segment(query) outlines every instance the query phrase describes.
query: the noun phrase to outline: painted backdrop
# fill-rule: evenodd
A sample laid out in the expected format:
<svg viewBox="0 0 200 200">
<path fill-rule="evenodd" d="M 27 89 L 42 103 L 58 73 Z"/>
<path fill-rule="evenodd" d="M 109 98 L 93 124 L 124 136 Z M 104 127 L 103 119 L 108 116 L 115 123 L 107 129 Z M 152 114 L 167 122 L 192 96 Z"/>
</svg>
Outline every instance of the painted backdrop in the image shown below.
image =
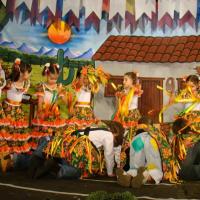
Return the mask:
<svg viewBox="0 0 200 200">
<path fill-rule="evenodd" d="M 59 47 L 65 51 L 65 57 L 80 59 L 90 59 L 94 52 L 96 51 L 109 35 L 140 35 L 161 36 L 184 35 L 199 35 L 200 7 L 200 0 L 0 0 L 0 46 L 12 48 L 24 52 L 39 55 L 55 56 Z"/>
</svg>

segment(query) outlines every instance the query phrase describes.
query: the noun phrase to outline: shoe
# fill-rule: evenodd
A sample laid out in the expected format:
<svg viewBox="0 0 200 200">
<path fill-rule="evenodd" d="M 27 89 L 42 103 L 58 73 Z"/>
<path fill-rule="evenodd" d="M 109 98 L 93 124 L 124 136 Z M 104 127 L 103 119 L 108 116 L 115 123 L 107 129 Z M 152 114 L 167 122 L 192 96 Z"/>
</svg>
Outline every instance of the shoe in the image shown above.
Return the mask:
<svg viewBox="0 0 200 200">
<path fill-rule="evenodd" d="M 142 186 L 143 182 L 145 179 L 144 174 L 143 176 L 143 172 L 147 169 L 144 167 L 140 167 L 137 172 L 137 176 L 133 177 L 132 178 L 131 183 L 131 187 L 134 188 L 140 188 Z"/>
<path fill-rule="evenodd" d="M 116 169 L 117 182 L 118 184 L 124 187 L 130 187 L 131 183 L 131 181 L 132 177 L 130 175 L 126 175 L 122 174 L 124 173 L 124 170 L 119 168 Z"/>
</svg>

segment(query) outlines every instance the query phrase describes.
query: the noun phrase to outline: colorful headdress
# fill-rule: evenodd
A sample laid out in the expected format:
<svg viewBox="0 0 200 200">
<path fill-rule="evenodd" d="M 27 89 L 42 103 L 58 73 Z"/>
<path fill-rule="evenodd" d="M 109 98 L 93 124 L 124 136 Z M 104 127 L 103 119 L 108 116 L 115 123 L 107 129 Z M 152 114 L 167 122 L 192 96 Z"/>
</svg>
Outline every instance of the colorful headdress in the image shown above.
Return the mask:
<svg viewBox="0 0 200 200">
<path fill-rule="evenodd" d="M 87 66 L 82 67 L 81 73 L 82 75 L 87 77 L 90 84 L 91 89 L 93 93 L 97 93 L 99 90 L 99 86 L 100 84 L 105 85 L 107 84 L 110 77 L 110 74 L 109 74 L 105 72 L 104 71 L 102 66 L 100 66 L 95 69 L 93 66 L 89 65 Z"/>
</svg>

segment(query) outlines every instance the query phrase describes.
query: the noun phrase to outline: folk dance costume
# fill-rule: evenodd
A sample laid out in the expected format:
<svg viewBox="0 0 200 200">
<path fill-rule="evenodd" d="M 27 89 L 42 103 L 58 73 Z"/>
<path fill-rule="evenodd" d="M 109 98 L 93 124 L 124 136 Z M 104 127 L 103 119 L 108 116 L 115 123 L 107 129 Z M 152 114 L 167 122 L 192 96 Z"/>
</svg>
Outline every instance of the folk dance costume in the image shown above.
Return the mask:
<svg viewBox="0 0 200 200">
<path fill-rule="evenodd" d="M 146 168 L 144 172 L 144 178 L 147 180 L 149 176 L 154 180 L 157 185 L 162 179 L 163 175 L 161 161 L 160 153 L 155 139 L 151 137 L 151 135 L 147 132 L 143 132 L 135 136 L 131 143 L 130 150 L 130 170 L 126 172 L 131 175 L 133 177 L 137 176 L 137 171 L 140 167 L 144 167 Z"/>
<path fill-rule="evenodd" d="M 1 97 L 2 89 L 6 86 L 5 73 L 3 69 L 0 69 L 0 99 Z M 0 102 L 0 127 L 1 127 L 7 124 L 8 123 L 6 119 L 5 114 L 2 107 L 2 105 Z"/>
<path fill-rule="evenodd" d="M 200 140 L 200 108 L 199 97 L 193 94 L 190 88 L 186 87 L 185 89 L 181 91 L 179 95 L 177 95 L 172 103 L 184 103 L 184 110 L 177 115 L 176 117 L 177 119 L 182 118 L 188 121 L 188 125 L 184 128 L 190 127 L 192 131 L 196 132 L 192 134 L 189 133 L 176 136 L 175 136 L 172 130 L 170 130 L 168 134 L 167 132 L 166 139 L 161 135 L 163 137 L 159 137 L 154 134 L 154 137 L 158 138 L 158 140 L 161 145 L 160 150 L 161 148 L 161 153 L 163 161 L 164 179 L 168 180 L 171 182 L 175 182 L 179 181 L 178 172 L 179 174 L 180 166 L 180 161 L 184 160 L 187 154 L 187 150 L 192 146 L 198 141 Z M 169 105 L 166 106 L 165 105 L 159 115 L 161 116 L 162 112 L 166 110 L 167 109 Z"/>
<path fill-rule="evenodd" d="M 137 86 L 133 86 L 129 91 L 116 92 L 116 96 L 118 100 L 118 109 L 114 117 L 114 121 L 118 121 L 119 122 L 126 128 L 131 128 L 136 126 L 137 125 L 137 121 L 139 120 L 141 116 L 139 111 L 138 108 L 138 97 L 140 97 L 142 93 L 141 86 L 139 85 L 135 85 Z"/>
<path fill-rule="evenodd" d="M 197 176 L 199 176 L 195 178 L 200 179 L 200 175 L 199 171 L 200 167 L 198 160 L 200 156 L 196 154 L 198 153 L 199 155 L 200 151 L 200 134 L 192 129 L 193 127 L 189 125 L 191 124 L 186 124 L 185 126 L 180 128 L 180 132 L 176 133 L 171 130 L 170 134 L 169 135 L 169 139 L 171 144 L 172 152 L 172 156 L 173 160 L 171 162 L 173 166 L 174 177 L 175 176 L 176 177 L 176 181 L 180 181 L 179 180 L 182 174 L 184 178 L 186 177 L 192 180 L 194 176 L 196 169 L 197 171 Z M 180 118 L 175 121 L 179 120 L 183 120 L 185 118 Z M 192 177 L 187 177 L 187 176 L 191 176 Z M 194 170 L 194 172 L 190 171 Z M 199 152 L 195 151 L 198 150 Z"/>
<path fill-rule="evenodd" d="M 8 121 L 5 115 L 2 105 L 2 103 L 0 103 L 0 153 L 3 152 L 8 153 L 9 151 L 9 147 L 8 149 L 7 143 L 4 139 L 4 136 L 3 136 L 6 132 L 6 125 L 8 125 Z M 1 98 L 2 89 L 6 86 L 5 73 L 3 69 L 0 69 L 0 100 Z"/>
<path fill-rule="evenodd" d="M 66 122 L 70 125 L 76 125 L 77 128 L 80 129 L 88 127 L 105 127 L 105 125 L 99 120 L 94 116 L 92 105 L 92 95 L 98 92 L 99 90 L 100 84 L 104 84 L 103 85 L 107 84 L 109 78 L 109 74 L 105 73 L 102 68 L 103 67 L 97 67 L 95 70 L 92 66 L 87 66 L 82 68 L 81 74 L 82 76 L 87 78 L 88 80 L 88 85 L 86 86 L 81 85 L 79 80 L 78 79 L 73 82 L 73 89 L 75 90 L 76 96 L 76 100 L 70 106 L 69 104 L 69 109 L 71 112 L 72 117 Z"/>
<path fill-rule="evenodd" d="M 103 173 L 104 164 L 103 161 L 103 155 L 101 150 L 104 150 L 105 163 L 106 165 L 108 175 L 111 175 L 113 173 L 114 161 L 114 148 L 113 135 L 110 131 L 106 129 L 94 128 L 87 128 L 83 130 L 76 130 L 69 126 L 64 135 L 57 136 L 50 142 L 44 152 L 48 155 L 55 157 L 63 158 L 70 162 L 71 165 L 80 169 L 82 173 L 82 177 L 86 177 Z"/>
<path fill-rule="evenodd" d="M 30 137 L 31 137 L 29 127 L 29 123 L 27 117 L 26 117 L 21 105 L 23 95 L 27 92 L 30 85 L 30 81 L 24 81 L 23 85 L 24 86 L 20 88 L 15 85 L 15 82 L 12 83 L 7 91 L 7 95 L 6 98 L 3 103 L 3 107 L 6 117 L 8 121 L 8 124 L 3 127 L 7 127 L 6 128 L 4 132 L 1 131 L 1 138 L 3 138 L 6 142 L 7 140 L 8 149 L 7 149 L 9 153 L 21 153 L 28 152 L 31 148 L 31 147 L 28 141 L 29 141 Z"/>
<path fill-rule="evenodd" d="M 169 140 L 168 135 L 167 135 L 160 130 L 159 130 L 153 126 L 150 126 L 148 131 L 151 136 L 151 137 L 155 139 L 159 149 L 162 163 L 163 179 L 171 182 L 175 182 L 177 179 L 177 174 L 175 173 L 176 169 L 173 164 L 173 155 L 171 147 L 171 144 Z"/>
<path fill-rule="evenodd" d="M 188 86 L 185 90 L 181 91 L 180 95 L 178 95 L 175 99 L 175 103 L 184 103 L 184 109 L 179 115 L 179 117 L 183 117 L 184 118 L 190 122 L 190 127 L 191 125 L 192 130 L 197 131 L 199 134 L 200 132 L 200 92 L 199 90 L 197 94 L 193 94 L 193 93 L 189 87 Z"/>
<path fill-rule="evenodd" d="M 5 73 L 3 69 L 0 69 L 0 98 L 1 96 L 2 90 L 6 85 Z"/>
<path fill-rule="evenodd" d="M 163 174 L 162 168 L 161 159 L 159 148 L 156 141 L 151 135 L 149 131 L 148 132 L 146 128 L 141 128 L 136 131 L 136 134 L 131 142 L 130 147 L 130 156 L 129 163 L 130 167 L 128 171 L 124 172 L 121 168 L 116 170 L 118 184 L 123 185 L 121 186 L 128 187 L 139 188 L 142 184 L 146 183 L 149 179 L 153 179 L 157 185 L 162 180 Z"/>
<path fill-rule="evenodd" d="M 101 66 L 96 69 L 90 67 L 83 67 L 82 71 L 82 75 L 87 77 L 89 82 L 89 86 L 83 86 L 79 84 L 79 81 L 75 81 L 73 85 L 76 90 L 76 99 L 72 116 L 67 122 L 69 126 L 65 132 L 62 136 L 55 137 L 49 144 L 45 152 L 50 155 L 55 157 L 59 157 L 67 159 L 74 167 L 80 168 L 82 172 L 82 176 L 85 177 L 101 173 L 103 169 L 103 156 L 101 151 L 98 147 L 102 146 L 104 150 L 104 154 L 106 162 L 107 173 L 112 175 L 114 163 L 113 134 L 106 128 L 106 124 L 95 118 L 93 112 L 91 105 L 91 95 L 99 91 L 99 84 L 106 84 L 108 80 L 109 75 L 103 72 Z"/>
<path fill-rule="evenodd" d="M 54 135 L 58 135 L 63 134 L 66 123 L 65 119 L 62 119 L 60 115 L 58 104 L 58 98 L 63 96 L 65 94 L 61 92 L 59 94 L 59 91 L 61 86 L 56 85 L 56 87 L 52 89 L 48 87 L 45 83 L 43 83 L 39 86 L 38 91 L 35 95 L 39 97 L 42 97 L 43 101 L 41 110 L 38 110 L 36 116 L 32 121 L 33 127 L 32 134 L 32 140 L 33 138 L 32 145 L 33 149 L 37 148 L 37 143 L 40 138 L 43 137 L 48 136 L 50 137 Z"/>
<path fill-rule="evenodd" d="M 135 129 L 137 125 L 137 123 L 141 116 L 139 111 L 138 108 L 138 99 L 141 95 L 142 93 L 141 86 L 139 85 L 135 85 L 128 91 L 117 92 L 116 95 L 116 96 L 118 99 L 118 109 L 114 117 L 114 121 L 117 121 L 121 123 L 127 131 L 126 131 L 124 144 L 122 145 L 121 154 L 121 161 L 122 165 L 125 165 L 126 159 L 126 154 L 125 152 L 127 148 L 129 148 L 131 142 L 134 135 Z"/>
<path fill-rule="evenodd" d="M 96 124 L 98 120 L 95 117 L 93 111 L 91 99 L 92 99 L 92 93 L 90 89 L 86 88 L 79 88 L 81 89 L 74 88 L 76 91 L 76 102 L 74 106 L 74 110 L 73 113 L 74 113 L 73 117 L 68 120 L 67 119 L 67 124 L 70 125 L 75 125 L 80 128 L 89 127 Z"/>
</svg>

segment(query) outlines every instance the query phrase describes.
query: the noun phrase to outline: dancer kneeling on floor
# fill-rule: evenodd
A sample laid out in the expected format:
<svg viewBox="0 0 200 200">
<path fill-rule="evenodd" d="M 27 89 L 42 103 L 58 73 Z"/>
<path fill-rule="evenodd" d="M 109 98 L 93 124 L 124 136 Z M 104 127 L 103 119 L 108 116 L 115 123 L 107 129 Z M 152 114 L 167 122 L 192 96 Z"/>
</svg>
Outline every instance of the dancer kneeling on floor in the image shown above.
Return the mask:
<svg viewBox="0 0 200 200">
<path fill-rule="evenodd" d="M 173 124 L 172 128 L 173 130 L 173 134 L 172 149 L 174 153 L 174 163 L 179 166 L 179 170 L 180 169 L 177 173 L 179 174 L 179 178 L 183 180 L 200 180 L 200 136 L 199 132 L 194 131 L 190 126 L 191 124 L 190 122 L 183 118 L 178 118 Z"/>
<path fill-rule="evenodd" d="M 115 148 L 122 144 L 123 139 L 124 129 L 120 123 L 116 122 L 108 121 L 103 121 L 110 129 L 96 128 L 87 128 L 83 130 L 78 130 L 66 135 L 71 138 L 69 143 L 65 144 L 65 139 L 70 139 L 63 136 L 63 139 L 54 137 L 51 141 L 46 138 L 41 139 L 39 145 L 32 158 L 29 171 L 30 175 L 34 178 L 40 178 L 45 175 L 53 171 L 57 171 L 59 177 L 70 178 L 88 177 L 88 176 L 97 174 L 101 173 L 101 165 L 100 160 L 96 160 L 95 156 L 91 160 L 85 159 L 90 157 L 88 152 L 85 152 L 84 148 L 92 147 L 92 152 L 91 156 L 98 154 L 99 152 L 98 148 L 103 147 L 105 162 L 108 176 L 114 176 L 113 172 L 114 164 L 114 158 L 118 167 L 121 160 L 117 159 L 120 157 L 120 148 Z M 52 153 L 51 150 L 57 140 L 58 139 L 63 141 L 59 143 L 65 146 L 57 146 Z M 74 145 L 79 143 L 76 141 L 80 141 L 81 145 Z M 44 152 L 49 156 L 46 157 L 43 152 Z M 60 152 L 63 148 L 65 152 Z M 69 149 L 73 149 L 70 154 Z M 83 137 L 83 139 L 80 138 Z"/>
<path fill-rule="evenodd" d="M 161 162 L 161 158 L 157 143 L 155 139 L 150 135 L 148 128 L 149 124 L 151 126 L 149 118 L 143 117 L 138 121 L 138 126 L 136 131 L 136 135 L 132 141 L 130 145 L 130 169 L 126 172 L 121 169 L 117 169 L 117 172 L 116 170 L 118 184 L 119 184 L 125 187 L 129 187 L 131 186 L 134 188 L 138 188 L 143 184 L 150 180 L 154 180 L 157 185 L 162 179 L 163 175 Z"/>
<path fill-rule="evenodd" d="M 47 145 L 44 145 L 43 150 L 47 156 L 46 164 L 50 158 L 56 160 L 62 159 L 63 160 L 67 160 L 71 166 L 72 166 L 76 169 L 81 169 L 81 177 L 87 177 L 102 174 L 103 166 L 103 158 L 105 158 L 105 163 L 107 171 L 108 176 L 114 176 L 113 172 L 114 164 L 115 164 L 114 159 L 115 157 L 119 158 L 120 152 L 118 148 L 113 148 L 122 144 L 123 139 L 124 129 L 120 123 L 116 122 L 109 122 L 105 122 L 109 127 L 109 129 L 97 128 L 87 128 L 83 130 L 78 130 L 74 131 L 69 129 L 67 134 L 63 134 L 62 138 L 54 137 L 51 141 L 47 142 Z M 100 147 L 103 147 L 104 157 L 101 153 Z M 117 166 L 119 166 L 120 159 L 116 159 Z M 50 172 L 52 170 L 46 166 L 46 171 Z M 59 145 L 55 146 L 57 143 L 57 141 L 60 141 Z M 37 166 L 41 169 L 41 164 Z"/>
</svg>

